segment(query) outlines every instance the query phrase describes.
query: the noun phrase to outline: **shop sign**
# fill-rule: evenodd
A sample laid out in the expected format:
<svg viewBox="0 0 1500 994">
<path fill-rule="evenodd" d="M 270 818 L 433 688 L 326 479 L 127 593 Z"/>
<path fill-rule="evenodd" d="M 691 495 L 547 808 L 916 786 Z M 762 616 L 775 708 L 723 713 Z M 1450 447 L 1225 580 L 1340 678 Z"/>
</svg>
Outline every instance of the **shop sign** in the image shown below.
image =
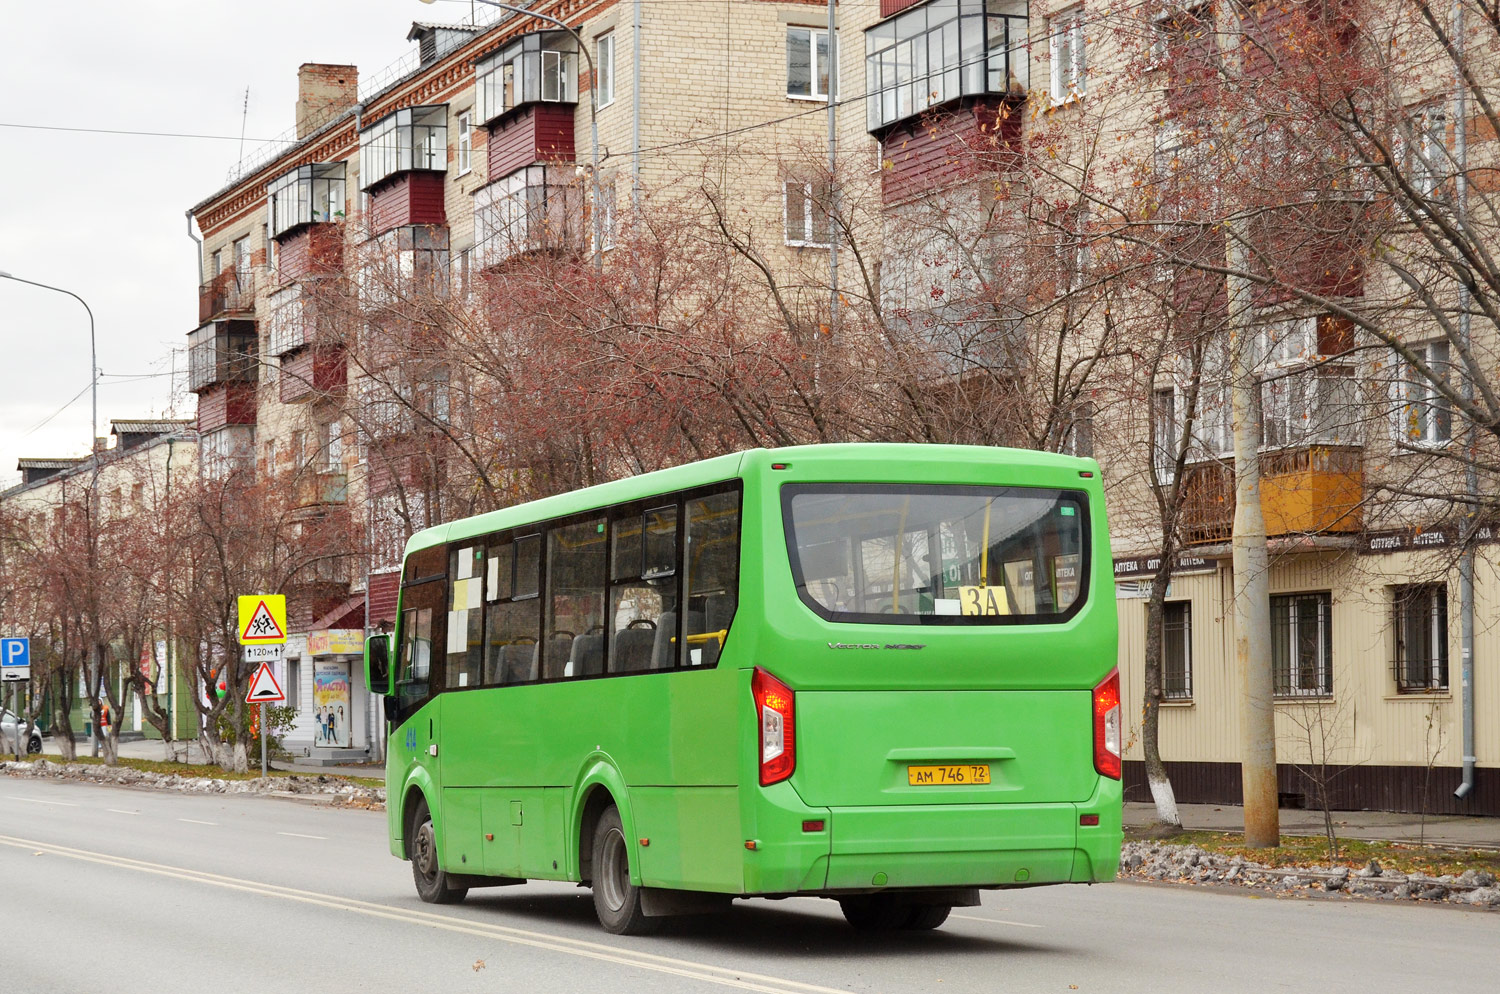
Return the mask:
<svg viewBox="0 0 1500 994">
<path fill-rule="evenodd" d="M 310 631 L 307 636 L 307 653 L 312 656 L 341 655 L 362 655 L 364 645 L 364 632 L 360 629 L 331 629 Z"/>
</svg>

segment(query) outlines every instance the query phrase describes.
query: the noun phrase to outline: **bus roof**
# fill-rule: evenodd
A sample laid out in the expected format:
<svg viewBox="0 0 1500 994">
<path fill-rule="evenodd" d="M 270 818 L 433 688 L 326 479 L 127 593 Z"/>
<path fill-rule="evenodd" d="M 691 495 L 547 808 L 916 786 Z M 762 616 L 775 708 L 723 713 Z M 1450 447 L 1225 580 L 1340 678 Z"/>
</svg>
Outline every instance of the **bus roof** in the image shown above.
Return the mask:
<svg viewBox="0 0 1500 994">
<path fill-rule="evenodd" d="M 883 468 L 878 476 L 897 481 L 914 465 L 934 465 L 955 461 L 999 463 L 1018 470 L 1071 468 L 1099 470 L 1095 460 L 1025 449 L 978 446 L 901 443 L 832 443 L 769 449 L 757 448 L 617 480 L 437 525 L 415 533 L 407 543 L 406 554 L 451 541 L 476 537 L 509 528 L 737 478 L 755 465 L 797 461 L 803 469 L 809 459 L 845 463 L 855 460 Z"/>
</svg>

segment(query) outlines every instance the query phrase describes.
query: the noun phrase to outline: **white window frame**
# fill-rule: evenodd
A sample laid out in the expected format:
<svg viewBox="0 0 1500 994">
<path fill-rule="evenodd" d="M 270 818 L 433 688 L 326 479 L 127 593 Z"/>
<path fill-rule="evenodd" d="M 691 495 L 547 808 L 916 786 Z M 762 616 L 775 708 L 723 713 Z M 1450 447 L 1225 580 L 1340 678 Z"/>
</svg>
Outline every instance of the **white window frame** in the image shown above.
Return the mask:
<svg viewBox="0 0 1500 994">
<path fill-rule="evenodd" d="M 829 42 L 827 29 L 794 25 L 789 25 L 786 30 L 787 47 L 785 64 L 787 89 L 786 93 L 787 99 L 827 102 L 828 92 L 820 88 L 820 78 L 817 42 L 820 36 L 825 40 L 825 60 L 834 53 L 837 42 L 837 35 Z M 809 94 L 792 93 L 791 68 L 793 34 L 805 35 L 810 69 Z M 830 87 L 837 89 L 837 64 L 828 65 Z"/>
<path fill-rule="evenodd" d="M 473 132 L 472 121 L 472 112 L 465 111 L 457 115 L 457 153 L 458 175 L 462 176 L 472 171 Z"/>
<path fill-rule="evenodd" d="M 1452 410 L 1450 401 L 1439 392 L 1434 384 L 1403 357 L 1395 365 L 1397 378 L 1392 385 L 1392 431 L 1399 445 L 1420 448 L 1442 448 L 1452 441 Z M 1445 339 L 1407 346 L 1431 369 L 1452 368 L 1452 346 Z M 1445 413 L 1447 425 L 1442 424 Z"/>
<path fill-rule="evenodd" d="M 1085 43 L 1085 25 L 1084 8 L 1082 4 L 1066 9 L 1047 20 L 1050 55 L 1050 91 L 1053 104 L 1061 104 L 1086 95 L 1086 81 L 1087 65 Z"/>
<path fill-rule="evenodd" d="M 1152 456 L 1158 482 L 1163 485 L 1169 484 L 1175 479 L 1176 443 L 1179 436 L 1181 422 L 1178 408 L 1177 387 L 1162 387 L 1152 391 L 1150 411 L 1153 427 L 1154 444 Z"/>
<path fill-rule="evenodd" d="M 833 221 L 831 217 L 827 219 L 827 240 L 817 241 L 816 219 L 817 205 L 817 184 L 811 181 L 796 179 L 786 179 L 783 183 L 783 210 L 785 245 L 792 247 L 828 248 L 833 236 Z M 799 228 L 794 231 L 791 210 L 793 201 L 790 192 L 793 187 L 799 188 L 803 210 Z"/>
<path fill-rule="evenodd" d="M 1433 198 L 1444 183 L 1451 177 L 1453 170 L 1447 142 L 1447 111 L 1439 105 L 1427 105 L 1413 110 L 1407 122 L 1408 137 L 1403 135 L 1401 143 L 1401 167 L 1405 170 L 1407 179 L 1421 197 Z"/>
<path fill-rule="evenodd" d="M 616 48 L 614 31 L 610 29 L 595 38 L 595 64 L 598 77 L 597 85 L 596 106 L 601 109 L 613 103 L 615 99 L 615 65 Z"/>
<path fill-rule="evenodd" d="M 1273 608 L 1271 630 L 1273 661 L 1278 650 L 1282 653 L 1283 661 L 1275 663 L 1275 699 L 1280 700 L 1307 698 L 1327 698 L 1333 696 L 1331 592 L 1310 591 L 1272 595 L 1270 599 Z M 1317 687 L 1295 687 L 1299 666 L 1298 653 L 1301 631 L 1306 625 L 1316 628 L 1316 651 L 1312 662 Z M 1303 601 L 1316 600 L 1318 607 L 1315 618 L 1303 618 L 1300 610 Z M 1278 629 L 1276 608 L 1279 602 L 1284 607 L 1287 621 L 1284 627 Z"/>
<path fill-rule="evenodd" d="M 592 188 L 589 192 L 590 203 L 601 212 L 597 227 L 593 218 L 589 218 L 588 233 L 590 252 L 594 251 L 594 242 L 596 230 L 602 234 L 602 243 L 599 247 L 599 251 L 608 251 L 616 248 L 617 224 L 617 196 L 615 183 L 611 181 L 599 183 L 599 201 L 595 203 Z"/>
</svg>

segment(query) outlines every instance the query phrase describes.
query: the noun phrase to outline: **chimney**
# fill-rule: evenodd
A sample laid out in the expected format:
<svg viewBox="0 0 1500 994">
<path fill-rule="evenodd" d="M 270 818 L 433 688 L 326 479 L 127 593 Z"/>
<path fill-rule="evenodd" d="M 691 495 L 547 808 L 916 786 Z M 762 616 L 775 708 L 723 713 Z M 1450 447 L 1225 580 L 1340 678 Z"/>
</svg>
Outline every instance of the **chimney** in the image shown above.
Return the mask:
<svg viewBox="0 0 1500 994">
<path fill-rule="evenodd" d="M 358 78 L 357 66 L 308 63 L 300 66 L 298 72 L 299 92 L 296 110 L 296 133 L 298 139 L 304 138 L 335 117 L 349 109 L 357 102 Z"/>
</svg>

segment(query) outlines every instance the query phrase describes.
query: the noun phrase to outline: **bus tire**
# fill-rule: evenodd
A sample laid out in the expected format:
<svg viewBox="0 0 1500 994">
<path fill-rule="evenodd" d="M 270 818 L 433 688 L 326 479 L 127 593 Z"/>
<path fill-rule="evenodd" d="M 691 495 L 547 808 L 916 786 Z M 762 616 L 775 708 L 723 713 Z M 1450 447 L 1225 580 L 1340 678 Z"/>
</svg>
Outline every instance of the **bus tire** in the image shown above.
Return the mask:
<svg viewBox="0 0 1500 994">
<path fill-rule="evenodd" d="M 932 930 L 941 926 L 948 919 L 952 907 L 948 905 L 912 905 L 907 921 L 900 927 L 905 930 L 913 931 Z"/>
<path fill-rule="evenodd" d="M 592 840 L 592 883 L 593 901 L 600 924 L 609 933 L 623 935 L 643 935 L 655 930 L 660 919 L 649 918 L 643 913 L 641 905 L 641 889 L 632 884 L 630 878 L 629 845 L 625 837 L 618 809 L 612 805 L 600 815 Z"/>
<path fill-rule="evenodd" d="M 412 864 L 414 882 L 420 898 L 426 903 L 441 904 L 458 903 L 465 898 L 468 888 L 451 884 L 449 876 L 440 865 L 434 825 L 425 799 L 418 799 L 414 810 L 407 845 L 407 852 Z"/>
<path fill-rule="evenodd" d="M 912 906 L 891 895 L 883 894 L 873 894 L 839 898 L 839 904 L 846 920 L 858 932 L 883 932 L 904 928 L 912 910 Z"/>
</svg>

